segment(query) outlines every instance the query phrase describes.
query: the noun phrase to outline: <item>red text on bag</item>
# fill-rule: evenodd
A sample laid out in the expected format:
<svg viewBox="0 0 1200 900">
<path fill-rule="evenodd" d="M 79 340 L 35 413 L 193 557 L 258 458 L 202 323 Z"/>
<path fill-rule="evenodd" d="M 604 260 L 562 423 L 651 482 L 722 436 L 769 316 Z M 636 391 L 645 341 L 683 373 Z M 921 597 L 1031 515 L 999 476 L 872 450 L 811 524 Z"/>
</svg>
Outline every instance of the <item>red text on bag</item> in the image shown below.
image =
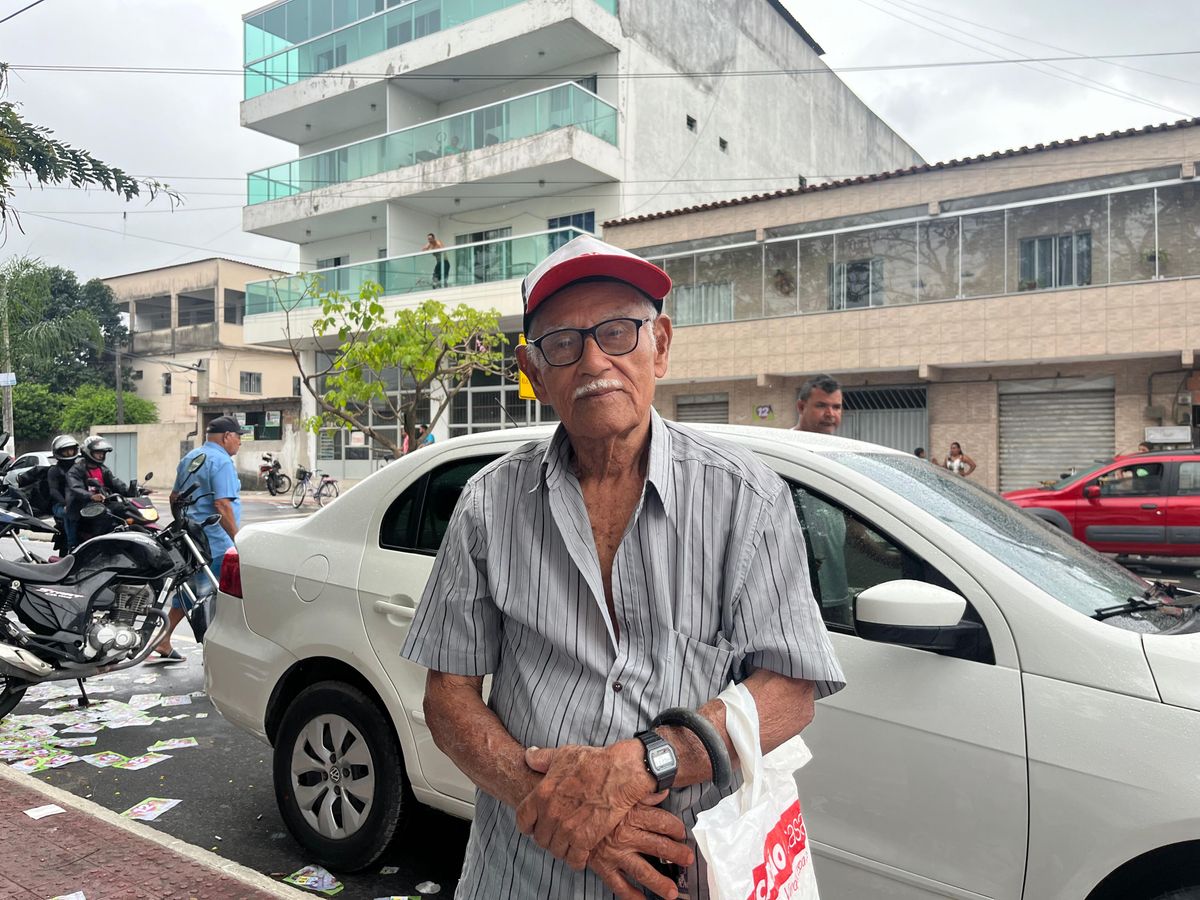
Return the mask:
<svg viewBox="0 0 1200 900">
<path fill-rule="evenodd" d="M 763 860 L 754 870 L 754 889 L 746 900 L 786 900 L 798 885 L 799 876 L 808 864 L 806 829 L 801 812 L 800 804 L 798 799 L 780 817 L 777 823 L 765 837 Z"/>
</svg>

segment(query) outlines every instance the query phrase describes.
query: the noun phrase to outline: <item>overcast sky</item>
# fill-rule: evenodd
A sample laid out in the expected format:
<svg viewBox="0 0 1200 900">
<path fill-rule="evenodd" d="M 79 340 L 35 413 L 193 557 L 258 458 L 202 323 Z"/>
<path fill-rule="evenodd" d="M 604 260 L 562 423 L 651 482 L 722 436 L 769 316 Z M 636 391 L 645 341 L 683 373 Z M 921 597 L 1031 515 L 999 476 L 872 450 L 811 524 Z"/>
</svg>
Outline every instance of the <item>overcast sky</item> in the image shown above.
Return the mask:
<svg viewBox="0 0 1200 900">
<path fill-rule="evenodd" d="M 171 213 L 166 201 L 123 203 L 103 192 L 62 189 L 21 191 L 16 200 L 25 233 L 12 228 L 0 255 L 28 254 L 76 270 L 83 278 L 112 275 L 220 254 L 291 270 L 296 255 L 288 244 L 240 233 L 245 172 L 294 156 L 291 146 L 238 127 L 241 75 L 92 74 L 71 72 L 13 71 L 9 98 L 20 102 L 26 119 L 55 130 L 56 136 L 132 173 L 165 180 L 187 197 L 183 208 Z M 842 76 L 855 92 L 930 162 L 1200 115 L 1200 55 L 1103 61 L 850 72 Z M 834 68 L 1028 57 L 1152 53 L 1198 49 L 1193 0 L 1007 0 L 933 0 L 931 5 L 910 0 L 784 0 L 826 52 L 825 62 Z M 259 5 L 250 0 L 46 0 L 0 26 L 3 58 L 11 64 L 182 67 L 239 70 L 241 65 L 241 15 Z M 30 0 L 0 0 L 0 18 L 27 6 Z"/>
</svg>

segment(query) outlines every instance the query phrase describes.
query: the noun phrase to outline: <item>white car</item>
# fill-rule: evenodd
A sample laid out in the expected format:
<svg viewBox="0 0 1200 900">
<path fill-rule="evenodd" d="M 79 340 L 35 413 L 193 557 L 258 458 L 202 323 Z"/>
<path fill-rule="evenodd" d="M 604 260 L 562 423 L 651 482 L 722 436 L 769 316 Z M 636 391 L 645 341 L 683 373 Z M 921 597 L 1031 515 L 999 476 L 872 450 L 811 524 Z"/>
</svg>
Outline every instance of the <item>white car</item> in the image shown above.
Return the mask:
<svg viewBox="0 0 1200 900">
<path fill-rule="evenodd" d="M 17 480 L 23 473 L 36 466 L 53 466 L 56 460 L 50 451 L 37 451 L 23 454 L 15 460 L 3 477 L 4 482 L 13 486 L 17 486 Z"/>
<path fill-rule="evenodd" d="M 816 719 L 804 733 L 814 757 L 798 778 L 824 900 L 883 898 L 1158 900 L 1200 897 L 1200 779 L 1194 754 L 1200 740 L 1200 618 L 1191 610 L 1154 609 L 1158 595 L 1145 582 L 985 490 L 913 457 L 877 446 L 778 429 L 704 426 L 707 431 L 752 449 L 790 484 L 802 522 L 810 533 L 840 519 L 845 541 L 831 550 L 828 538 L 809 543 L 811 568 L 844 566 L 852 602 L 823 607 L 848 687 L 817 704 Z M 309 519 L 248 526 L 238 536 L 239 567 L 229 558 L 205 654 L 207 690 L 224 717 L 273 744 L 276 789 L 285 822 L 315 860 L 345 870 L 366 867 L 385 850 L 409 797 L 459 816 L 471 815 L 474 787 L 435 746 L 421 710 L 426 671 L 400 658 L 400 650 L 461 487 L 482 465 L 550 429 L 500 431 L 439 443 L 388 466 Z"/>
</svg>

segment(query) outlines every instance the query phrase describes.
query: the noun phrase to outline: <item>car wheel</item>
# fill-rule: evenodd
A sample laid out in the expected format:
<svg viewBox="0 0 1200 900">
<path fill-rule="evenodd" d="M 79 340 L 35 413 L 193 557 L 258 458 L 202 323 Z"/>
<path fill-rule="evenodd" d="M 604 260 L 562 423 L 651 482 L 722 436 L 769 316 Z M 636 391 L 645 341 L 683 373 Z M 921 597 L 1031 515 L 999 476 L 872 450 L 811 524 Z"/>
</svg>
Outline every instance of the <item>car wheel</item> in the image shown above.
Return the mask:
<svg viewBox="0 0 1200 900">
<path fill-rule="evenodd" d="M 315 861 L 332 869 L 351 872 L 367 868 L 381 856 L 395 833 L 403 810 L 404 784 L 403 762 L 392 727 L 376 705 L 360 690 L 343 682 L 325 681 L 306 688 L 291 703 L 284 714 L 275 743 L 273 766 L 275 791 L 280 812 L 289 830 Z"/>
<path fill-rule="evenodd" d="M 1200 886 L 1191 886 L 1189 887 L 1177 888 L 1169 890 L 1164 893 L 1154 894 L 1146 900 L 1200 900 Z"/>
</svg>

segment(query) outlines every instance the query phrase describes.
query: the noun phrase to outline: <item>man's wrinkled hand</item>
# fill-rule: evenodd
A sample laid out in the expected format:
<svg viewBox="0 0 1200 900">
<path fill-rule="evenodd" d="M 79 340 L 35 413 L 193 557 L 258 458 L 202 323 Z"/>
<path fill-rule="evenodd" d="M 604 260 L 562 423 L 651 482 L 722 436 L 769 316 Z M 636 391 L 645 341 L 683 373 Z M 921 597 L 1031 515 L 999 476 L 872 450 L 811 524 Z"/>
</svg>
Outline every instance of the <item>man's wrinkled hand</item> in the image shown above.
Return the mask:
<svg viewBox="0 0 1200 900">
<path fill-rule="evenodd" d="M 611 833 L 635 805 L 646 799 L 657 805 L 667 794 L 653 794 L 653 781 L 644 765 L 644 749 L 639 741 L 623 741 L 605 748 L 571 746 L 555 749 L 528 748 L 525 761 L 534 770 L 545 774 L 542 782 L 518 805 L 516 819 L 519 830 L 534 839 L 537 844 L 578 871 L 585 867 L 594 848 Z"/>
<path fill-rule="evenodd" d="M 635 885 L 639 884 L 661 897 L 673 900 L 678 896 L 677 886 L 648 862 L 647 857 L 658 858 L 686 867 L 692 864 L 695 855 L 685 842 L 686 828 L 678 818 L 665 810 L 650 805 L 638 804 L 592 852 L 588 864 L 614 893 L 618 900 L 642 900 L 644 893 Z"/>
</svg>

